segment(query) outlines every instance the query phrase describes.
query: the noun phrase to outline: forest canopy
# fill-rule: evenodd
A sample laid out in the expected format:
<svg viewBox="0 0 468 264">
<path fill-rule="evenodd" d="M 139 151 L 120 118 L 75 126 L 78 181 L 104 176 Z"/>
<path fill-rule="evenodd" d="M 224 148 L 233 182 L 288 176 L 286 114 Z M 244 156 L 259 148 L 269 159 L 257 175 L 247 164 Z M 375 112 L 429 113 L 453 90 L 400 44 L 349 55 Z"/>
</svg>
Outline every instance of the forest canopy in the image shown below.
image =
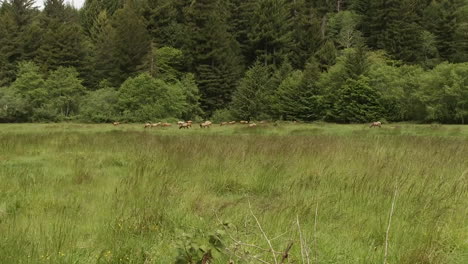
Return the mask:
<svg viewBox="0 0 468 264">
<path fill-rule="evenodd" d="M 86 0 L 82 9 L 77 9 L 60 0 L 44 0 L 44 9 L 39 9 L 34 0 L 0 0 L 0 122 L 27 122 L 62 121 L 107 122 L 116 121 L 139 122 L 175 119 L 232 118 L 250 120 L 270 119 L 275 120 L 327 121 L 345 123 L 367 122 L 376 120 L 454 123 L 466 123 L 468 119 L 468 0 Z"/>
</svg>

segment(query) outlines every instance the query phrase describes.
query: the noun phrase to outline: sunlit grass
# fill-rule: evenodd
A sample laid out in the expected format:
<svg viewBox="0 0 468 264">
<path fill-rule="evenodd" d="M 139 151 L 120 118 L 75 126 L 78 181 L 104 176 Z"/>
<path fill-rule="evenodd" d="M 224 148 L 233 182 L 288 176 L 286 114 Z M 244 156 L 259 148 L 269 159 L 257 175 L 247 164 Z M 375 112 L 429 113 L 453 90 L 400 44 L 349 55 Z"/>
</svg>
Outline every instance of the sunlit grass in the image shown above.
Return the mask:
<svg viewBox="0 0 468 264">
<path fill-rule="evenodd" d="M 302 232 L 311 250 L 311 263 L 383 263 L 386 232 L 393 194 L 397 191 L 395 208 L 389 233 L 389 263 L 466 263 L 468 259 L 468 192 L 468 127 L 400 124 L 371 129 L 364 125 L 333 125 L 321 124 L 270 124 L 254 128 L 239 125 L 206 129 L 179 130 L 175 127 L 146 130 L 140 124 L 125 124 L 120 126 L 81 124 L 9 124 L 0 126 L 0 263 L 171 263 L 176 259 L 176 243 L 183 233 L 204 236 L 218 228 L 219 221 L 231 221 L 238 229 L 233 235 L 246 242 L 268 248 L 249 210 L 249 204 L 269 236 L 275 249 L 282 251 L 290 240 L 294 242 L 290 260 L 302 264 L 296 219 L 300 220 Z M 226 263 L 231 256 L 226 252 L 213 263 Z M 267 251 L 261 258 L 269 259 Z"/>
</svg>

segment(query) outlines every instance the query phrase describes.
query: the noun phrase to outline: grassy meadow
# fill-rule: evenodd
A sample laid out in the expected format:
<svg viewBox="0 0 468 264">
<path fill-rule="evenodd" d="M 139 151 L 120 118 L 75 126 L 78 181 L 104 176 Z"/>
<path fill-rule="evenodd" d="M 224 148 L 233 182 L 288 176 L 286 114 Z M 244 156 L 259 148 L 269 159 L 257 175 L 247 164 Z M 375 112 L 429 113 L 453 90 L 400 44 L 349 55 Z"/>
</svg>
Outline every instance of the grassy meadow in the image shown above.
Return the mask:
<svg viewBox="0 0 468 264">
<path fill-rule="evenodd" d="M 144 129 L 142 124 L 123 124 L 117 127 L 107 124 L 0 124 L 0 264 L 16 263 L 201 263 L 212 256 L 210 263 L 458 263 L 468 263 L 468 126 L 395 124 L 385 125 L 381 128 L 370 128 L 364 125 L 304 124 L 281 123 L 250 128 L 240 125 L 182 130 L 176 127 Z M 288 258 L 281 260 L 287 250 Z"/>
</svg>

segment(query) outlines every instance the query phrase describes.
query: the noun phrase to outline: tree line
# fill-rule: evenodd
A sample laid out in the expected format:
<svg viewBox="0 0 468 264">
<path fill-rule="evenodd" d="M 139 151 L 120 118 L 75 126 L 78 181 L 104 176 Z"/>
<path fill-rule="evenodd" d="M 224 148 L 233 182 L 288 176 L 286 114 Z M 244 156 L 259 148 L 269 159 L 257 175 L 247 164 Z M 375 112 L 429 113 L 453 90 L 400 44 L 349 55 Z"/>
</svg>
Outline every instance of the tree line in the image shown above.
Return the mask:
<svg viewBox="0 0 468 264">
<path fill-rule="evenodd" d="M 175 118 L 190 119 L 213 118 L 217 120 L 243 119 L 248 120 L 273 119 L 312 121 L 321 120 L 344 123 L 367 122 L 371 120 L 465 123 L 468 118 L 468 0 L 87 0 L 79 11 L 61 0 L 45 0 L 43 10 L 36 8 L 34 0 L 2 0 L 0 4 L 0 122 L 31 122 L 75 120 L 93 122 L 125 121 L 138 122 Z"/>
</svg>

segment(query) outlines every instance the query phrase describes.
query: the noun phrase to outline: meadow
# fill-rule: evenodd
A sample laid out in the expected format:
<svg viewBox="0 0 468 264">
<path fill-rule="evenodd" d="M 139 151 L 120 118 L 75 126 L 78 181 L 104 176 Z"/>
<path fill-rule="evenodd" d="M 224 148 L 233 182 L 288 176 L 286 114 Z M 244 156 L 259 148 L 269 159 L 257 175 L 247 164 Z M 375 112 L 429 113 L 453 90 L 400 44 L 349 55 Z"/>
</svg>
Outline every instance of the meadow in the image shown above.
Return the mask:
<svg viewBox="0 0 468 264">
<path fill-rule="evenodd" d="M 142 124 L 65 124 L 0 124 L 0 263 L 142 263 L 366 263 L 468 263 L 468 126 L 396 124 L 385 125 L 381 128 L 370 128 L 366 125 L 306 124 L 269 124 L 251 128 L 240 125 L 182 130 L 176 127 L 144 129 Z"/>
</svg>

